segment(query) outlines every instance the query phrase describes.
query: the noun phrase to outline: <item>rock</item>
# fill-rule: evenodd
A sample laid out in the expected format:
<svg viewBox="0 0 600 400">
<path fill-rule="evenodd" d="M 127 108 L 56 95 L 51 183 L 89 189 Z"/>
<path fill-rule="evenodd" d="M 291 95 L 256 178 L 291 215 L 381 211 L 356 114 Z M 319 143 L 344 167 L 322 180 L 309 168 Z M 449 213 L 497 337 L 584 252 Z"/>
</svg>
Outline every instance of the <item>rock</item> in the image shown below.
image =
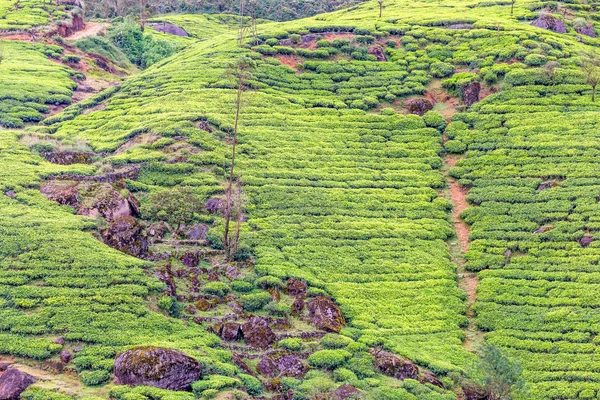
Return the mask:
<svg viewBox="0 0 600 400">
<path fill-rule="evenodd" d="M 196 313 L 197 311 L 196 307 L 192 304 L 189 304 L 185 306 L 185 309 L 187 313 L 192 315 Z"/>
<path fill-rule="evenodd" d="M 318 328 L 326 331 L 338 333 L 346 324 L 345 320 L 339 307 L 330 299 L 323 296 L 319 296 L 308 301 L 307 305 L 311 322 Z"/>
<path fill-rule="evenodd" d="M 264 318 L 255 316 L 241 326 L 241 330 L 246 343 L 252 347 L 264 349 L 271 345 L 276 340 L 276 336 Z"/>
<path fill-rule="evenodd" d="M 85 348 L 81 345 L 77 345 L 79 346 L 75 347 L 74 352 L 76 353 L 81 351 Z"/>
<path fill-rule="evenodd" d="M 578 240 L 578 241 L 583 248 L 585 248 L 589 246 L 594 240 L 595 239 L 591 236 L 583 236 L 583 237 Z"/>
<path fill-rule="evenodd" d="M 407 105 L 407 109 L 409 113 L 418 115 L 422 116 L 428 111 L 433 110 L 433 104 L 429 100 L 422 98 L 416 98 L 418 99 L 413 99 L 409 101 Z"/>
<path fill-rule="evenodd" d="M 235 341 L 239 340 L 243 337 L 240 324 L 232 322 L 224 323 L 220 331 L 220 336 L 222 340 L 229 341 Z"/>
<path fill-rule="evenodd" d="M 143 385 L 176 391 L 189 389 L 191 383 L 200 379 L 202 372 L 199 362 L 181 352 L 169 349 L 149 346 L 145 347 L 138 347 L 119 354 L 115 360 L 114 369 L 114 383 L 118 385 Z"/>
<path fill-rule="evenodd" d="M 73 358 L 73 354 L 68 350 L 64 350 L 60 353 L 60 357 L 61 361 L 65 364 L 68 364 L 72 359 Z"/>
<path fill-rule="evenodd" d="M 555 182 L 545 182 L 541 184 L 537 187 L 538 192 L 539 191 L 542 191 L 548 189 L 558 186 L 559 185 Z"/>
<path fill-rule="evenodd" d="M 557 18 L 549 14 L 543 14 L 539 15 L 537 19 L 532 22 L 531 25 L 537 27 L 548 30 L 558 33 L 566 33 L 566 29 L 563 22 Z"/>
<path fill-rule="evenodd" d="M 8 368 L 0 377 L 0 400 L 18 400 L 23 392 L 32 384 L 38 381 L 38 379 L 15 368 Z"/>
<path fill-rule="evenodd" d="M 214 198 L 210 198 L 205 204 L 205 207 L 208 212 L 212 214 L 215 214 L 220 212 L 224 205 L 224 201 L 221 199 L 213 197 Z"/>
<path fill-rule="evenodd" d="M 139 216 L 141 215 L 139 206 L 139 202 L 137 198 L 132 194 L 130 193 L 127 199 L 128 202 L 133 216 Z"/>
<path fill-rule="evenodd" d="M 45 184 L 41 187 L 41 193 L 47 197 L 48 199 L 56 202 L 60 205 L 66 205 L 74 208 L 78 208 L 79 204 L 77 185 L 77 182 L 65 181 L 52 181 Z"/>
<path fill-rule="evenodd" d="M 463 96 L 463 100 L 464 104 L 468 107 L 479 101 L 480 97 L 481 85 L 479 82 L 470 82 L 464 89 Z"/>
<path fill-rule="evenodd" d="M 574 29 L 577 33 L 593 38 L 597 37 L 594 29 L 592 25 L 590 24 L 591 25 L 579 26 Z"/>
<path fill-rule="evenodd" d="M 63 345 L 65 344 L 65 340 L 64 337 L 61 336 L 59 337 L 52 343 L 56 344 Z"/>
<path fill-rule="evenodd" d="M 151 224 L 149 227 L 147 231 L 148 236 L 159 239 L 163 239 L 167 233 L 169 233 L 172 231 L 168 223 L 167 223 L 163 221 L 159 221 L 161 222 L 156 222 Z"/>
<path fill-rule="evenodd" d="M 156 267 L 154 275 L 162 282 L 166 285 L 165 294 L 169 296 L 177 296 L 177 289 L 175 281 L 173 275 L 170 262 L 162 265 Z"/>
<path fill-rule="evenodd" d="M 226 277 L 231 280 L 234 280 L 241 276 L 241 274 L 240 270 L 236 267 L 232 265 L 228 265 L 225 272 Z"/>
<path fill-rule="evenodd" d="M 200 260 L 199 259 L 199 255 L 197 251 L 187 251 L 181 258 L 180 260 L 183 264 L 189 268 L 192 268 L 198 266 Z"/>
<path fill-rule="evenodd" d="M 263 357 L 257 366 L 257 371 L 262 375 L 269 378 L 275 377 L 280 373 L 274 361 L 271 357 Z"/>
<path fill-rule="evenodd" d="M 361 392 L 352 385 L 346 383 L 340 386 L 335 390 L 329 400 L 338 400 L 355 399 L 359 399 L 361 396 Z"/>
<path fill-rule="evenodd" d="M 439 387 L 443 389 L 444 388 L 444 384 L 443 383 L 435 374 L 430 371 L 424 370 L 421 374 L 419 380 L 419 382 L 423 383 L 428 383 Z"/>
<path fill-rule="evenodd" d="M 85 193 L 82 197 L 77 214 L 84 215 L 94 218 L 102 216 L 109 222 L 115 221 L 120 218 L 135 215 L 135 210 L 130 206 L 130 201 L 126 198 L 110 183 L 82 183 L 78 185 L 78 194 Z"/>
<path fill-rule="evenodd" d="M 155 30 L 159 32 L 165 33 L 181 37 L 188 37 L 189 35 L 184 29 L 178 26 L 168 22 L 163 22 L 161 23 L 152 23 L 147 25 L 151 27 Z"/>
<path fill-rule="evenodd" d="M 196 308 L 200 311 L 204 311 L 203 312 L 210 310 L 212 306 L 208 301 L 204 299 L 199 299 L 195 304 Z"/>
<path fill-rule="evenodd" d="M 7 370 L 13 363 L 11 362 L 0 362 L 0 372 L 3 372 Z"/>
<path fill-rule="evenodd" d="M 289 278 L 287 282 L 287 287 L 288 293 L 290 296 L 294 296 L 305 295 L 307 290 L 307 284 L 302 280 L 293 278 Z"/>
<path fill-rule="evenodd" d="M 301 314 L 304 309 L 305 305 L 303 296 L 297 296 L 291 307 L 291 310 L 293 314 Z"/>
<path fill-rule="evenodd" d="M 378 62 L 383 62 L 387 61 L 384 51 L 382 47 L 378 45 L 374 46 L 370 46 L 368 50 L 368 53 L 375 56 L 376 57 Z"/>
<path fill-rule="evenodd" d="M 191 240 L 203 240 L 205 239 L 209 229 L 206 225 L 202 224 L 198 224 L 194 226 L 186 233 L 186 237 Z"/>
<path fill-rule="evenodd" d="M 463 382 L 462 387 L 463 392 L 465 396 L 465 400 L 488 400 L 488 394 L 485 388 L 476 384 L 472 382 L 466 381 L 468 382 Z"/>
<path fill-rule="evenodd" d="M 199 122 L 198 123 L 197 127 L 200 129 L 205 131 L 209 133 L 211 133 L 215 130 L 213 128 L 207 120 L 203 120 Z"/>
<path fill-rule="evenodd" d="M 553 229 L 552 227 L 548 226 L 543 226 L 545 227 L 541 227 L 532 233 L 536 234 L 540 234 L 544 233 Z"/>
<path fill-rule="evenodd" d="M 279 371 L 280 376 L 293 377 L 291 378 L 302 379 L 306 373 L 308 369 L 306 365 L 295 356 L 291 355 L 285 355 L 276 360 L 276 365 Z"/>
<path fill-rule="evenodd" d="M 92 158 L 94 157 L 94 153 L 88 152 L 61 151 L 60 151 L 53 152 L 42 153 L 42 156 L 52 163 L 61 165 L 84 164 L 88 164 L 92 162 Z"/>
<path fill-rule="evenodd" d="M 235 301 L 228 304 L 230 308 L 234 314 L 243 314 L 244 312 L 243 308 L 239 302 Z"/>
<path fill-rule="evenodd" d="M 232 361 L 247 374 L 256 377 L 256 375 L 244 360 L 243 360 L 241 355 L 234 353 L 232 355 Z"/>
<path fill-rule="evenodd" d="M 14 199 L 16 196 L 16 194 L 14 190 L 9 190 L 4 193 L 7 197 L 8 197 L 12 199 Z"/>
<path fill-rule="evenodd" d="M 139 257 L 146 253 L 148 249 L 148 243 L 146 238 L 143 234 L 141 226 L 135 218 L 128 216 L 127 217 L 123 217 L 111 223 L 107 229 L 102 232 L 102 238 L 105 244 L 124 253 L 137 257 Z"/>
<path fill-rule="evenodd" d="M 375 366 L 381 373 L 401 380 L 406 379 L 413 379 L 417 380 L 418 376 L 418 367 L 409 360 L 398 356 L 390 352 L 373 350 L 371 352 L 375 359 Z"/>
</svg>

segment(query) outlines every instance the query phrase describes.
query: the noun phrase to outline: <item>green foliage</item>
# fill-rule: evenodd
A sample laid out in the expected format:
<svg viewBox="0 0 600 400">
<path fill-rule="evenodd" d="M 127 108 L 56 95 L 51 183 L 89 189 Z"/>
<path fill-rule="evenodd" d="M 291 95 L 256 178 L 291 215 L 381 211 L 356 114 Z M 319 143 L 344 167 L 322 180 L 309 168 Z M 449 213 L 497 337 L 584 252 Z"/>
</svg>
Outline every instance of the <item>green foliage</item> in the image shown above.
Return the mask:
<svg viewBox="0 0 600 400">
<path fill-rule="evenodd" d="M 285 349 L 292 351 L 300 351 L 303 347 L 303 343 L 301 339 L 297 338 L 287 338 L 281 340 L 277 342 L 277 346 L 280 348 Z"/>
<path fill-rule="evenodd" d="M 242 293 L 246 293 L 251 291 L 256 287 L 252 283 L 241 280 L 235 280 L 230 283 L 231 290 Z"/>
<path fill-rule="evenodd" d="M 351 358 L 352 354 L 345 350 L 320 350 L 310 355 L 308 359 L 308 363 L 312 366 L 316 368 L 323 368 L 332 370 L 337 368 L 343 365 Z"/>
<path fill-rule="evenodd" d="M 508 400 L 518 398 L 524 394 L 525 384 L 522 375 L 522 369 L 520 363 L 510 359 L 506 353 L 494 346 L 489 344 L 484 346 L 481 352 L 481 363 L 485 377 L 484 383 L 487 390 L 490 394 L 496 398 Z"/>
<path fill-rule="evenodd" d="M 436 111 L 431 110 L 423 115 L 423 119 L 425 123 L 428 127 L 434 128 L 438 130 L 443 132 L 446 127 L 446 122 L 444 117 L 440 113 Z"/>
<path fill-rule="evenodd" d="M 111 376 L 109 372 L 105 370 L 96 370 L 92 371 L 84 371 L 80 373 L 80 379 L 85 385 L 90 386 L 95 386 L 102 385 L 108 382 Z"/>
<path fill-rule="evenodd" d="M 260 278 L 259 278 L 255 281 L 255 285 L 260 288 L 265 289 L 280 289 L 284 287 L 285 287 L 285 285 L 282 280 L 276 277 L 272 276 L 265 276 Z"/>
<path fill-rule="evenodd" d="M 321 340 L 321 345 L 327 349 L 338 349 L 347 347 L 350 344 L 354 342 L 352 339 L 345 336 L 333 334 L 326 334 Z"/>
<path fill-rule="evenodd" d="M 448 63 L 442 62 L 436 62 L 431 65 L 430 70 L 432 75 L 437 78 L 442 78 L 447 77 L 453 74 L 455 69 L 453 65 Z"/>
<path fill-rule="evenodd" d="M 239 377 L 246 389 L 249 395 L 254 396 L 259 396 L 263 391 L 263 386 L 261 382 L 256 378 L 250 375 L 246 374 L 238 374 Z"/>
<path fill-rule="evenodd" d="M 203 203 L 202 198 L 195 193 L 193 188 L 189 186 L 176 186 L 178 187 L 157 190 L 151 193 L 143 202 L 141 210 L 145 218 L 156 221 L 165 221 L 175 227 L 193 222 L 196 214 L 201 212 L 203 208 Z"/>
<path fill-rule="evenodd" d="M 202 287 L 202 291 L 208 294 L 213 295 L 219 297 L 223 297 L 228 294 L 231 290 L 230 286 L 223 282 L 216 281 L 214 282 L 208 282 Z"/>
<path fill-rule="evenodd" d="M 250 312 L 257 311 L 261 309 L 272 301 L 272 297 L 269 293 L 265 292 L 259 292 L 255 293 L 244 295 L 240 297 L 240 302 L 245 312 Z"/>
</svg>

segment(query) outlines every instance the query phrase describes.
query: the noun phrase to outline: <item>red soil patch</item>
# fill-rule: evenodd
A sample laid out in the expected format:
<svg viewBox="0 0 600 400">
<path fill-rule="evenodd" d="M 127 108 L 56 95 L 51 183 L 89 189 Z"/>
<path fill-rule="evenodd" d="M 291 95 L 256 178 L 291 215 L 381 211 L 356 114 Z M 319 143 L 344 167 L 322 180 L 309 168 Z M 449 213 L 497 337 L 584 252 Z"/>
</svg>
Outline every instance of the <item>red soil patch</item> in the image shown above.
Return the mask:
<svg viewBox="0 0 600 400">
<path fill-rule="evenodd" d="M 298 64 L 302 64 L 303 63 L 303 59 L 302 58 L 295 55 L 278 55 L 274 57 L 281 62 L 283 64 L 288 66 L 297 71 L 298 69 Z"/>
<path fill-rule="evenodd" d="M 72 35 L 65 37 L 65 39 L 70 40 L 77 40 L 86 37 L 95 36 L 101 33 L 106 30 L 106 27 L 110 24 L 106 23 L 102 23 L 88 22 L 85 25 L 84 29 L 73 33 Z"/>
<path fill-rule="evenodd" d="M 13 34 L 15 35 L 0 36 L 0 39 L 2 40 L 19 41 L 17 40 L 24 41 L 30 41 L 32 40 L 32 36 L 28 34 Z"/>
<path fill-rule="evenodd" d="M 460 185 L 457 181 L 453 179 L 449 181 L 451 201 L 453 205 L 452 215 L 460 250 L 464 254 L 468 250 L 469 244 L 469 237 L 470 229 L 468 225 L 460 218 L 460 214 L 469 207 L 466 197 L 467 197 L 468 189 Z M 453 168 L 456 164 L 458 158 L 449 154 L 446 160 L 448 167 Z"/>
</svg>

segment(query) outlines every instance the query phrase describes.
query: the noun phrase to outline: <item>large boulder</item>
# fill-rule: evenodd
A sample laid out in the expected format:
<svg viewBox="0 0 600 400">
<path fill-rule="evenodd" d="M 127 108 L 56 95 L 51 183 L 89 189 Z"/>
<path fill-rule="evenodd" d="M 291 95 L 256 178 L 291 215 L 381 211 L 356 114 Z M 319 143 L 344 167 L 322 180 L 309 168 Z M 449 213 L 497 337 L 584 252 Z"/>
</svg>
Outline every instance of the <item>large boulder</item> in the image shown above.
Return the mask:
<svg viewBox="0 0 600 400">
<path fill-rule="evenodd" d="M 302 280 L 293 278 L 289 278 L 287 282 L 287 286 L 288 294 L 291 296 L 302 296 L 306 294 L 307 288 L 307 284 Z"/>
<path fill-rule="evenodd" d="M 254 316 L 241 326 L 243 336 L 247 344 L 255 348 L 259 348 L 263 349 L 268 347 L 276 340 L 276 336 L 265 319 L 261 317 Z"/>
<path fill-rule="evenodd" d="M 443 382 L 439 379 L 437 375 L 436 375 L 430 371 L 425 370 L 420 373 L 419 382 L 424 383 L 428 383 L 441 388 L 445 388 Z"/>
<path fill-rule="evenodd" d="M 141 226 L 135 218 L 127 216 L 120 218 L 109 225 L 109 227 L 102 232 L 102 238 L 104 242 L 111 247 L 127 254 L 137 257 L 139 257 L 146 253 L 148 249 L 148 243 Z"/>
<path fill-rule="evenodd" d="M 378 62 L 383 62 L 387 61 L 384 51 L 382 47 L 378 45 L 373 46 L 369 47 L 368 52 L 370 54 L 375 56 Z"/>
<path fill-rule="evenodd" d="M 191 240 L 202 240 L 206 238 L 206 234 L 208 233 L 209 227 L 206 225 L 202 224 L 198 224 L 194 226 L 186 233 L 187 238 Z"/>
<path fill-rule="evenodd" d="M 0 377 L 0 400 L 19 400 L 21 393 L 25 391 L 27 387 L 36 382 L 37 382 L 37 378 L 23 372 L 22 372 L 15 368 L 8 368 Z"/>
<path fill-rule="evenodd" d="M 240 324 L 233 322 L 225 322 L 220 330 L 220 336 L 222 340 L 229 341 L 235 341 L 239 340 L 243 337 Z"/>
<path fill-rule="evenodd" d="M 477 82 L 471 82 L 464 88 L 463 95 L 463 100 L 464 104 L 468 107 L 474 104 L 480 100 L 481 83 Z"/>
<path fill-rule="evenodd" d="M 109 222 L 115 221 L 120 218 L 135 215 L 135 211 L 131 204 L 130 200 L 125 197 L 110 183 L 93 183 L 85 182 L 78 185 L 81 199 L 79 208 L 77 214 L 84 215 L 94 218 L 101 216 Z"/>
<path fill-rule="evenodd" d="M 355 399 L 359 399 L 361 396 L 361 392 L 353 386 L 349 384 L 345 383 L 337 388 L 333 393 L 329 400 L 338 400 Z"/>
<path fill-rule="evenodd" d="M 188 37 L 189 35 L 184 29 L 178 26 L 168 22 L 164 22 L 160 23 L 152 23 L 147 25 L 151 27 L 156 31 L 173 35 L 181 37 Z"/>
<path fill-rule="evenodd" d="M 319 296 L 308 301 L 307 306 L 311 321 L 318 329 L 338 333 L 346 324 L 345 320 L 339 307 L 329 298 L 323 296 Z"/>
<path fill-rule="evenodd" d="M 566 33 L 566 29 L 564 23 L 559 19 L 549 14 L 541 14 L 538 18 L 531 23 L 531 25 L 537 27 L 548 30 L 558 33 Z"/>
<path fill-rule="evenodd" d="M 469 381 L 467 381 L 462 383 L 462 388 L 464 395 L 464 400 L 488 400 L 489 397 L 486 389 L 481 386 Z"/>
<path fill-rule="evenodd" d="M 280 376 L 293 377 L 291 378 L 302 379 L 307 372 L 308 368 L 301 360 L 296 357 L 292 355 L 285 355 L 276 360 L 276 364 L 280 374 Z"/>
<path fill-rule="evenodd" d="M 118 385 L 143 385 L 176 391 L 189 389 L 191 383 L 200 379 L 202 375 L 201 365 L 198 361 L 181 352 L 169 349 L 147 346 L 149 347 L 138 347 L 119 354 L 115 360 L 114 369 L 114 383 Z"/>
<path fill-rule="evenodd" d="M 56 202 L 61 205 L 66 205 L 75 208 L 79 207 L 79 196 L 76 182 L 68 181 L 51 181 L 44 184 L 41 188 L 41 193 L 47 197 L 48 199 Z"/>
<path fill-rule="evenodd" d="M 407 104 L 407 109 L 409 113 L 418 115 L 422 116 L 428 111 L 433 110 L 433 104 L 430 100 L 423 98 L 411 99 Z"/>
<path fill-rule="evenodd" d="M 587 37 L 595 38 L 596 34 L 594 29 L 592 25 L 591 24 L 589 25 L 579 26 L 575 28 L 576 32 L 582 35 L 589 36 Z"/>
<path fill-rule="evenodd" d="M 262 375 L 268 378 L 274 377 L 278 375 L 279 371 L 275 362 L 272 358 L 267 356 L 261 359 L 257 366 L 257 371 Z"/>
<path fill-rule="evenodd" d="M 592 236 L 586 235 L 579 239 L 578 241 L 582 247 L 586 248 L 587 247 L 594 241 L 594 238 Z"/>
<path fill-rule="evenodd" d="M 402 358 L 390 352 L 382 351 L 371 351 L 375 359 L 375 366 L 381 373 L 401 380 L 406 379 L 418 379 L 418 367 L 408 359 Z"/>
</svg>

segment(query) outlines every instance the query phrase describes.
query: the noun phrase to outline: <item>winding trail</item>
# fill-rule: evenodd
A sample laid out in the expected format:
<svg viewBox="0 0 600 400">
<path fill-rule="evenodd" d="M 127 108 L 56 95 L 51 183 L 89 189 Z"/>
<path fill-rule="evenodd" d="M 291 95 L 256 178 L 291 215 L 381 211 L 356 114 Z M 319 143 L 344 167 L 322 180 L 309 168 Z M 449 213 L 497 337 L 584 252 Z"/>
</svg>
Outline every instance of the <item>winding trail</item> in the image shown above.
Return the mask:
<svg viewBox="0 0 600 400">
<path fill-rule="evenodd" d="M 108 23 L 102 23 L 86 22 L 83 30 L 77 31 L 64 39 L 72 41 L 92 36 L 96 36 L 106 30 L 109 25 Z"/>
</svg>

